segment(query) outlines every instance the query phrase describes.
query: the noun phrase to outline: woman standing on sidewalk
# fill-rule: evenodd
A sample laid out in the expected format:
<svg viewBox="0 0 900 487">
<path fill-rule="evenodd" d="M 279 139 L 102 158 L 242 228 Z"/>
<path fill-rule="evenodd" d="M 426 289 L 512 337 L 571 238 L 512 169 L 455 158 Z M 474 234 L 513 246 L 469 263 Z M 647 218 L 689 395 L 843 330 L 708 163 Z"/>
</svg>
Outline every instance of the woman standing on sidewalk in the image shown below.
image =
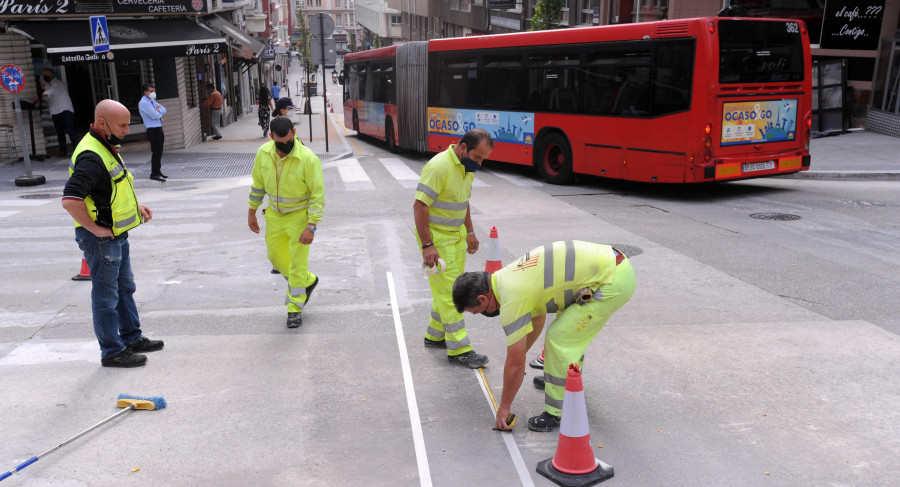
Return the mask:
<svg viewBox="0 0 900 487">
<path fill-rule="evenodd" d="M 272 101 L 269 90 L 264 84 L 259 90 L 257 102 L 258 106 L 258 118 L 259 122 L 258 125 L 263 129 L 263 138 L 267 137 L 269 128 L 270 114 L 273 108 Z"/>
</svg>

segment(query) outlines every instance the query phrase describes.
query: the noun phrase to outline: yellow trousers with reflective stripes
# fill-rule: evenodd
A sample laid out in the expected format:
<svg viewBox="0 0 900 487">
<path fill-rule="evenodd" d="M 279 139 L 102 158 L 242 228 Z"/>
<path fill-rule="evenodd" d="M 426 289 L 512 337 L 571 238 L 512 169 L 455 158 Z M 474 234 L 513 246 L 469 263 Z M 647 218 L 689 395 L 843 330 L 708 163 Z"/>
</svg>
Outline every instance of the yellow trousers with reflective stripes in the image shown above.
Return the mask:
<svg viewBox="0 0 900 487">
<path fill-rule="evenodd" d="M 596 289 L 592 300 L 582 305 L 572 304 L 559 314 L 546 331 L 544 355 L 545 411 L 556 416 L 560 416 L 564 397 L 566 380 L 569 366 L 572 362 L 583 366 L 584 352 L 615 311 L 619 309 L 631 299 L 636 285 L 634 270 L 626 257 L 616 268 L 613 282 Z"/>
<path fill-rule="evenodd" d="M 307 299 L 306 288 L 314 282 L 316 276 L 308 271 L 309 245 L 299 243 L 300 236 L 308 223 L 306 210 L 300 210 L 282 215 L 270 209 L 265 214 L 266 227 L 265 236 L 267 251 L 267 256 L 274 268 L 280 272 L 288 281 L 288 288 L 286 292 L 285 303 L 288 307 L 288 312 L 300 312 Z"/>
<path fill-rule="evenodd" d="M 433 340 L 446 340 L 447 351 L 449 356 L 455 356 L 473 350 L 465 328 L 464 317 L 462 313 L 457 312 L 452 300 L 452 287 L 457 277 L 464 271 L 467 253 L 466 237 L 467 233 L 465 226 L 461 225 L 458 230 L 453 231 L 443 230 L 430 225 L 430 230 L 435 248 L 441 257 L 446 263 L 446 271 L 428 277 L 433 299 L 430 322 L 425 334 L 426 338 Z M 417 240 L 422 246 L 417 233 Z"/>
</svg>

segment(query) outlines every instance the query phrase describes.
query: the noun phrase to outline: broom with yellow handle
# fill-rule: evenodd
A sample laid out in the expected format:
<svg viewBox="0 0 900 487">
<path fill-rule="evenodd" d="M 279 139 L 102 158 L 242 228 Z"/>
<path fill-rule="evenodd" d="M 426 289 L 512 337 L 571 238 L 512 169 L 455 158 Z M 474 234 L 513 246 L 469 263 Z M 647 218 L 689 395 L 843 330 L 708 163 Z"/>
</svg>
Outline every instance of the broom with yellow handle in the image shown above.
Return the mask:
<svg viewBox="0 0 900 487">
<path fill-rule="evenodd" d="M 102 425 L 107 423 L 120 416 L 133 410 L 154 410 L 161 409 L 166 407 L 166 402 L 164 398 L 160 397 L 153 397 L 145 398 L 123 394 L 119 394 L 117 402 L 117 406 L 124 409 L 63 442 L 44 452 L 25 461 L 11 470 L 0 475 L 0 481 L 1 481 L 11 476 L 15 473 L 36 462 L 41 458 L 68 444 Z"/>
</svg>

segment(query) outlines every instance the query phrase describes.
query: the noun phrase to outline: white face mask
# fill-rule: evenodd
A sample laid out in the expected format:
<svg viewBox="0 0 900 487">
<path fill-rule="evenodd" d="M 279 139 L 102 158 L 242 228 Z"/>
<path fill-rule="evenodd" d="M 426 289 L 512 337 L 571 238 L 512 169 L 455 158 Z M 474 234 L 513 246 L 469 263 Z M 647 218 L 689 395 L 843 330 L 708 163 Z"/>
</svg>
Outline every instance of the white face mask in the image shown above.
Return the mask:
<svg viewBox="0 0 900 487">
<path fill-rule="evenodd" d="M 156 93 L 157 92 L 150 92 L 148 95 L 149 98 L 155 100 L 157 96 Z"/>
</svg>

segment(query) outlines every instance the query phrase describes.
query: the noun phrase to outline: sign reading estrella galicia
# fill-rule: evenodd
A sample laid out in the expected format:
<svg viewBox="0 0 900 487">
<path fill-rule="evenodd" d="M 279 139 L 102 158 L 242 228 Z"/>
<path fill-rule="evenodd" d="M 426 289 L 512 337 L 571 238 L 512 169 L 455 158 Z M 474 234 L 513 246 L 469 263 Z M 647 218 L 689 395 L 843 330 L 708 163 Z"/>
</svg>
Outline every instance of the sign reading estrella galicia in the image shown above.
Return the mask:
<svg viewBox="0 0 900 487">
<path fill-rule="evenodd" d="M 48 16 L 61 16 L 93 14 L 139 14 L 144 13 L 159 14 L 182 13 L 190 14 L 205 11 L 206 0 L 128 0 L 81 2 L 77 2 L 64 0 L 51 2 L 46 0 L 1 0 L 0 5 L 0 17 L 32 18 L 36 20 L 44 20 Z"/>
</svg>

